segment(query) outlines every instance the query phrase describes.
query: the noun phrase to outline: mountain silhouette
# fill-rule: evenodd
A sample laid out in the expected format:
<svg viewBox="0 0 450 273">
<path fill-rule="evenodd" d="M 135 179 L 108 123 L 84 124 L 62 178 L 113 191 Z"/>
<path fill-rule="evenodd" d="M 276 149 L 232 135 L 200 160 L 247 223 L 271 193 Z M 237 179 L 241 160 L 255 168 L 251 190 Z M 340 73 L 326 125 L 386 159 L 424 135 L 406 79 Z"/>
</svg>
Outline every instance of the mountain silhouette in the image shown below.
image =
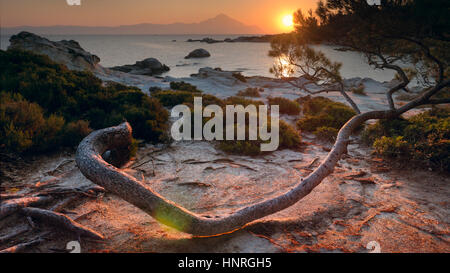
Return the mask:
<svg viewBox="0 0 450 273">
<path fill-rule="evenodd" d="M 258 26 L 249 26 L 224 14 L 219 14 L 216 17 L 202 21 L 198 23 L 183 23 L 161 24 L 155 24 L 147 23 L 132 25 L 127 25 L 107 27 L 85 26 L 63 26 L 59 25 L 55 26 L 25 26 L 6 28 L 2 28 L 2 34 L 7 35 L 16 34 L 21 31 L 26 31 L 38 34 L 51 35 L 86 34 L 111 34 L 109 35 L 118 34 L 140 35 L 161 34 L 260 34 L 264 33 Z"/>
</svg>

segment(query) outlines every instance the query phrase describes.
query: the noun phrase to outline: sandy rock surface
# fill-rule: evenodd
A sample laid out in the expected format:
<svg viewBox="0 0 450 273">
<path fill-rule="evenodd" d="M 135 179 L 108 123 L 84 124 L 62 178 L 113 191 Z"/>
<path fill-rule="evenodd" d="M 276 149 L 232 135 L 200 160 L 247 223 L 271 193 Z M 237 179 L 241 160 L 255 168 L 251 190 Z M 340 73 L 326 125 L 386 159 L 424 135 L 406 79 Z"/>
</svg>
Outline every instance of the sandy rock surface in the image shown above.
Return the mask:
<svg viewBox="0 0 450 273">
<path fill-rule="evenodd" d="M 368 149 L 356 143 L 350 145 L 349 155 L 342 159 L 333 174 L 327 178 L 308 196 L 290 208 L 259 220 L 236 232 L 215 237 L 199 238 L 165 227 L 137 208 L 115 196 L 107 193 L 83 197 L 67 207 L 68 215 L 76 221 L 101 233 L 106 239 L 100 242 L 81 238 L 82 251 L 160 252 L 367 252 L 366 246 L 371 240 L 379 244 L 382 252 L 450 252 L 450 177 L 423 170 L 395 168 L 388 162 L 371 156 Z M 228 156 L 217 150 L 212 143 L 202 142 L 178 142 L 167 148 L 148 146 L 140 149 L 136 158 L 124 170 L 164 196 L 199 214 L 211 217 L 225 215 L 245 206 L 283 193 L 301 181 L 326 155 L 327 145 L 311 144 L 301 151 L 278 151 L 261 157 Z M 46 189 L 78 189 L 92 185 L 78 170 L 73 161 L 73 154 L 40 160 L 29 165 L 30 175 L 2 184 L 6 193 L 29 194 Z M 79 239 L 69 233 L 56 230 L 48 240 L 29 251 L 64 251 L 67 242 Z M 17 216 L 10 216 L 0 224 L 1 234 L 26 223 L 27 221 Z M 19 239 L 30 238 L 40 233 L 39 229 L 35 229 Z M 4 248 L 10 245 L 0 245 Z"/>
</svg>

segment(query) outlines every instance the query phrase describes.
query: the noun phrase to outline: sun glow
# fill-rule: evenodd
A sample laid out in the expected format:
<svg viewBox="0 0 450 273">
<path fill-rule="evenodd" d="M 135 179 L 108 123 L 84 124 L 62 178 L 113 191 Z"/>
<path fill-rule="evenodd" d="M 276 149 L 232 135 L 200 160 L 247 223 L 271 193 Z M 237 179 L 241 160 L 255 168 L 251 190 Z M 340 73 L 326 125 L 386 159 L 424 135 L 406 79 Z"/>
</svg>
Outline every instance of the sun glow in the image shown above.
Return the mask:
<svg viewBox="0 0 450 273">
<path fill-rule="evenodd" d="M 293 19 L 293 15 L 289 14 L 287 15 L 286 15 L 282 18 L 282 22 L 285 27 L 292 27 L 294 24 Z"/>
<path fill-rule="evenodd" d="M 289 61 L 287 57 L 288 56 L 283 55 L 279 57 L 278 58 L 275 64 L 278 69 L 278 75 L 276 75 L 280 78 L 291 77 L 294 72 L 294 68 L 292 64 Z"/>
</svg>

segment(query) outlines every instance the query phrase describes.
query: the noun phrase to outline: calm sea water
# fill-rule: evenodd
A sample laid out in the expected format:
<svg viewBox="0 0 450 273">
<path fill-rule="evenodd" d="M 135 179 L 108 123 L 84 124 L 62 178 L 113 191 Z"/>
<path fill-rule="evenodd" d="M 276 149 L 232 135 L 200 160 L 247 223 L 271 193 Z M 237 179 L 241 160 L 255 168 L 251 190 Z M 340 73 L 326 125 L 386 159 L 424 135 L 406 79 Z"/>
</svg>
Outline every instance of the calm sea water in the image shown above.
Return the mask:
<svg viewBox="0 0 450 273">
<path fill-rule="evenodd" d="M 193 73 L 197 73 L 199 68 L 207 66 L 215 68 L 219 67 L 225 70 L 241 70 L 245 76 L 274 76 L 268 72 L 275 60 L 267 55 L 270 48 L 270 43 L 221 43 L 211 44 L 186 42 L 188 38 L 199 39 L 206 35 L 117 35 L 50 35 L 45 37 L 53 41 L 66 40 L 72 39 L 78 41 L 83 48 L 101 58 L 101 65 L 108 67 L 127 64 L 133 64 L 137 61 L 152 57 L 156 58 L 170 67 L 171 71 L 165 74 L 176 77 L 186 77 Z M 365 63 L 362 56 L 353 52 L 342 52 L 334 50 L 332 46 L 314 46 L 325 53 L 331 60 L 344 63 L 341 72 L 344 78 L 359 77 L 370 77 L 379 81 L 388 81 L 392 79 L 394 74 L 390 71 L 375 71 Z M 197 48 L 204 48 L 212 54 L 211 58 L 185 60 L 184 58 L 188 53 Z M 9 45 L 9 36 L 1 36 L 1 49 L 6 49 Z M 216 39 L 233 38 L 237 36 L 211 35 L 207 36 Z"/>
</svg>

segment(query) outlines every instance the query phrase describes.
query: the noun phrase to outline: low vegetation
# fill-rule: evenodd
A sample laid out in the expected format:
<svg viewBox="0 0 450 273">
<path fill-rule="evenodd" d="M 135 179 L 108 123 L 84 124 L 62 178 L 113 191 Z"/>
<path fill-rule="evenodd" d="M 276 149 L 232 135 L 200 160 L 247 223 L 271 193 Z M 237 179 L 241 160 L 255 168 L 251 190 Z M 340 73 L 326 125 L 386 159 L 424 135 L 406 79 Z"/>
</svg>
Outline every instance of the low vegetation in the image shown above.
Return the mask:
<svg viewBox="0 0 450 273">
<path fill-rule="evenodd" d="M 335 102 L 330 99 L 320 96 L 316 97 L 306 96 L 297 100 L 302 106 L 304 116 L 297 121 L 298 128 L 305 131 L 313 133 L 320 138 L 331 141 L 335 139 L 339 130 L 349 119 L 353 117 L 356 113 L 353 109 L 343 103 Z"/>
<path fill-rule="evenodd" d="M 0 51 L 0 67 L 2 72 L 0 76 L 0 83 L 2 94 L 0 102 L 0 129 L 2 137 L 0 141 L 1 149 L 5 151 L 22 152 L 43 152 L 56 149 L 63 146 L 74 146 L 92 130 L 99 129 L 116 125 L 126 120 L 132 125 L 134 137 L 153 142 L 157 142 L 167 139 L 167 129 L 168 113 L 157 100 L 146 95 L 137 88 L 114 83 L 103 84 L 102 81 L 89 72 L 71 71 L 64 66 L 51 61 L 48 57 L 24 51 Z"/>
<path fill-rule="evenodd" d="M 231 96 L 233 97 L 229 97 L 224 100 L 224 103 L 228 105 L 242 105 L 245 107 L 249 105 L 253 105 L 257 106 L 260 105 L 264 105 L 264 103 L 262 101 L 256 100 L 247 99 L 242 97 L 236 96 Z"/>
<path fill-rule="evenodd" d="M 183 81 L 179 82 L 170 82 L 170 88 L 174 90 L 185 91 L 196 93 L 200 93 L 203 91 L 198 90 L 196 86 L 190 84 Z"/>
<path fill-rule="evenodd" d="M 152 93 L 152 96 L 159 100 L 164 106 L 171 107 L 181 104 L 184 104 L 188 106 L 193 110 L 193 103 L 194 97 L 202 96 L 202 103 L 203 107 L 213 104 L 221 106 L 224 110 L 223 111 L 225 114 L 225 105 L 242 105 L 245 107 L 249 105 L 265 105 L 262 101 L 248 99 L 240 96 L 235 96 L 229 97 L 223 100 L 212 95 L 199 92 L 164 90 L 157 90 Z M 261 154 L 261 150 L 260 145 L 264 142 L 261 140 L 248 140 L 230 141 L 225 140 L 216 142 L 218 148 L 230 154 L 247 155 L 252 156 Z M 301 141 L 301 137 L 298 131 L 288 124 L 281 120 L 280 123 L 280 138 L 279 149 L 299 148 Z M 205 123 L 210 119 L 204 118 L 202 123 Z M 224 127 L 225 129 L 226 116 L 224 119 Z M 269 116 L 267 120 L 271 120 Z M 248 118 L 246 123 L 248 126 Z M 191 122 L 193 123 L 193 118 Z"/>
<path fill-rule="evenodd" d="M 261 152 L 261 144 L 266 142 L 259 139 L 257 140 L 226 140 L 218 142 L 218 148 L 226 152 L 231 154 L 244 155 L 255 156 L 260 155 L 265 152 Z M 301 137 L 300 133 L 291 126 L 282 120 L 280 120 L 279 125 L 279 145 L 278 150 L 287 149 L 296 149 L 300 147 L 301 143 Z M 268 128 L 270 128 L 270 121 L 268 124 Z"/>
<path fill-rule="evenodd" d="M 264 92 L 264 89 L 262 88 L 255 88 L 249 87 L 245 89 L 238 92 L 237 95 L 237 96 L 250 97 L 261 97 L 260 92 Z"/>
<path fill-rule="evenodd" d="M 392 158 L 406 158 L 425 163 L 432 167 L 436 167 L 442 170 L 450 171 L 450 110 L 446 109 L 434 109 L 411 117 L 408 119 L 398 118 L 394 120 L 381 120 L 374 124 L 367 126 L 362 135 L 363 139 L 367 144 L 372 145 L 376 152 L 380 155 Z"/>
<path fill-rule="evenodd" d="M 269 105 L 279 105 L 279 108 L 280 114 L 295 115 L 296 115 L 300 114 L 301 110 L 299 103 L 295 101 L 290 100 L 286 98 L 280 97 L 269 97 L 268 100 Z"/>
<path fill-rule="evenodd" d="M 173 107 L 180 104 L 189 103 L 193 103 L 195 94 L 191 92 L 187 91 L 161 90 L 163 91 L 157 91 L 152 93 L 152 97 L 156 98 L 163 106 L 168 107 Z"/>
</svg>

